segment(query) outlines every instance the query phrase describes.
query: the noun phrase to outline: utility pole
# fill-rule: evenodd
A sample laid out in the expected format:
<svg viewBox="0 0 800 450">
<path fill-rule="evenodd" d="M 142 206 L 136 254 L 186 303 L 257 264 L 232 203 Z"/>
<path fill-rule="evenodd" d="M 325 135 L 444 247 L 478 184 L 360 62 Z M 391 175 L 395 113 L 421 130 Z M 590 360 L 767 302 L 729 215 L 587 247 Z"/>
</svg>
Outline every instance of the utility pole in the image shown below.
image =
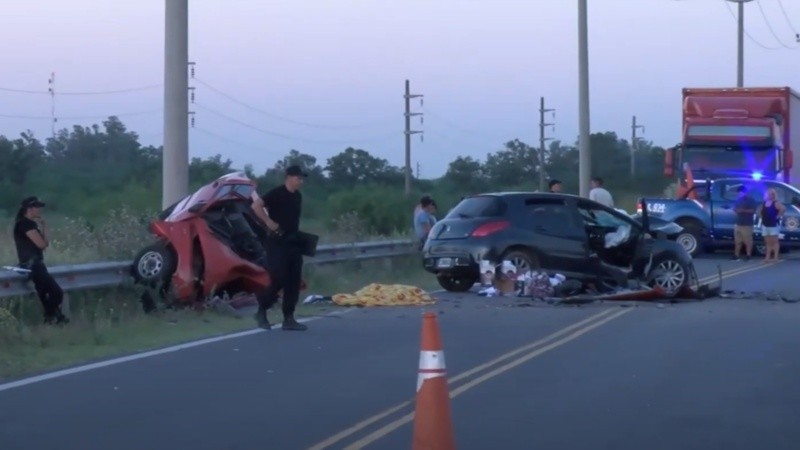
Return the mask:
<svg viewBox="0 0 800 450">
<path fill-rule="evenodd" d="M 630 171 L 631 177 L 635 176 L 635 152 L 637 139 L 636 132 L 640 127 L 644 133 L 644 125 L 637 125 L 636 116 L 634 115 L 632 119 L 632 135 L 630 147 Z"/>
<path fill-rule="evenodd" d="M 555 109 L 545 109 L 545 101 L 544 97 L 540 97 L 540 121 L 539 125 L 540 137 L 539 160 L 539 190 L 543 192 L 545 191 L 545 142 L 553 138 L 545 138 L 545 126 L 554 126 L 554 123 L 545 123 L 545 112 L 555 112 Z"/>
<path fill-rule="evenodd" d="M 188 85 L 188 0 L 165 0 L 165 41 L 164 135 L 162 177 L 163 186 L 162 205 L 165 209 L 188 194 L 188 124 L 189 120 L 188 101 L 189 92 Z"/>
<path fill-rule="evenodd" d="M 738 22 L 737 39 L 738 43 L 737 62 L 737 87 L 743 87 L 743 64 L 744 52 L 743 48 L 744 38 L 744 3 L 752 1 L 753 0 L 727 0 L 738 4 Z"/>
<path fill-rule="evenodd" d="M 55 74 L 53 71 L 48 81 L 49 88 L 48 88 L 51 98 L 51 130 L 52 138 L 55 139 L 56 129 L 56 125 L 57 119 L 55 113 Z"/>
<path fill-rule="evenodd" d="M 422 116 L 424 113 L 412 113 L 410 109 L 410 101 L 412 98 L 423 97 L 423 95 L 416 94 L 412 95 L 410 92 L 410 84 L 409 80 L 405 80 L 405 93 L 404 97 L 405 101 L 405 112 L 404 116 L 405 124 L 405 192 L 406 196 L 410 195 L 411 189 L 411 177 L 412 173 L 411 164 L 411 134 L 420 134 L 424 132 L 411 130 L 411 126 L 410 121 L 412 116 Z M 422 106 L 422 99 L 420 102 L 420 106 Z"/>
<path fill-rule="evenodd" d="M 587 0 L 578 0 L 578 20 L 579 92 L 579 194 L 584 197 L 588 197 L 590 188 L 591 170 L 590 125 L 589 90 L 589 79 L 587 7 Z"/>
</svg>

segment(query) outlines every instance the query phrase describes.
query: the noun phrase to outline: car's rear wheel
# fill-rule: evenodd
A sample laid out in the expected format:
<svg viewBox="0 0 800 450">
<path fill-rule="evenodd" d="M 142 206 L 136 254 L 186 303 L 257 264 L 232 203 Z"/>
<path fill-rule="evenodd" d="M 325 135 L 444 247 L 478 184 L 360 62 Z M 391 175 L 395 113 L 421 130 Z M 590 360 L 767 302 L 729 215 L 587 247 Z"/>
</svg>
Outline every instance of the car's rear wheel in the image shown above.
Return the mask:
<svg viewBox="0 0 800 450">
<path fill-rule="evenodd" d="M 500 260 L 509 261 L 516 267 L 518 273 L 525 273 L 529 271 L 540 269 L 540 264 L 538 259 L 531 251 L 519 249 L 513 249 L 506 252 Z"/>
<path fill-rule="evenodd" d="M 674 298 L 689 281 L 690 274 L 688 267 L 676 258 L 669 256 L 665 256 L 655 261 L 647 277 L 648 283 L 651 287 L 657 286 L 663 289 L 667 298 Z"/>
<path fill-rule="evenodd" d="M 441 287 L 447 291 L 452 292 L 467 292 L 477 282 L 477 278 L 466 276 L 440 275 L 437 276 L 437 280 Z"/>
</svg>

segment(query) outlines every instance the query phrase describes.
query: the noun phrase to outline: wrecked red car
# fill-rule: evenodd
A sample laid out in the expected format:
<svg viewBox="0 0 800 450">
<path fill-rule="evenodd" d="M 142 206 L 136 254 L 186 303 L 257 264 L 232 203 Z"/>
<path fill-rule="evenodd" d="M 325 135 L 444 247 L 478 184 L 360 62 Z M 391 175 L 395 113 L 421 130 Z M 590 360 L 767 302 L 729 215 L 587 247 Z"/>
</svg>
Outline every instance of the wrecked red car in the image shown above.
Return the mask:
<svg viewBox="0 0 800 450">
<path fill-rule="evenodd" d="M 226 293 L 231 297 L 241 293 L 257 293 L 268 287 L 271 281 L 269 274 L 265 268 L 267 255 L 261 241 L 264 232 L 251 208 L 252 198 L 256 191 L 256 183 L 242 173 L 232 173 L 219 178 L 164 210 L 149 225 L 149 230 L 156 236 L 156 241 L 141 250 L 135 257 L 131 267 L 131 273 L 135 282 L 150 289 L 142 296 L 143 307 L 147 313 L 156 308 L 156 296 L 168 305 L 188 305 L 200 302 L 215 294 Z"/>
</svg>

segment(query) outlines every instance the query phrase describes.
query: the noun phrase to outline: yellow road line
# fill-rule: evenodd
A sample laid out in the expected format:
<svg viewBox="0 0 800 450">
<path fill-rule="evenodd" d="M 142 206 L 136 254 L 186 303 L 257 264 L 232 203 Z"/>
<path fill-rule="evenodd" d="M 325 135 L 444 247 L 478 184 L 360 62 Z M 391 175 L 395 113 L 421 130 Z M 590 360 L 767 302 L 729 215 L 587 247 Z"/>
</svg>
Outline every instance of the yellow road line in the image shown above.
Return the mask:
<svg viewBox="0 0 800 450">
<path fill-rule="evenodd" d="M 557 331 L 541 339 L 508 352 L 483 364 L 482 364 L 449 379 L 448 384 L 456 383 L 479 372 L 517 355 L 533 349 L 585 325 L 614 311 L 616 309 L 610 308 Z M 415 399 L 412 398 L 360 422 L 332 436 L 309 448 L 308 450 L 322 450 L 334 444 L 400 410 L 413 404 Z"/>
<path fill-rule="evenodd" d="M 579 328 L 616 310 L 610 308 L 588 318 L 566 327 L 534 342 L 515 349 L 487 362 L 459 374 L 449 379 L 448 384 L 456 383 L 477 373 L 487 369 L 515 356 L 530 351 Z M 454 389 L 451 393 L 451 398 L 476 385 L 498 374 L 506 371 L 540 354 L 574 339 L 596 327 L 601 325 L 631 310 L 625 309 L 595 324 L 579 330 L 571 335 L 541 349 L 534 351 L 459 387 Z M 362 430 L 367 427 L 413 404 L 416 399 L 412 398 L 366 419 L 312 446 L 307 450 L 323 450 Z M 413 412 L 389 424 L 354 444 L 366 445 L 374 441 L 364 442 L 371 436 L 376 436 L 378 432 L 392 426 L 392 428 L 376 439 L 381 437 L 406 423 L 413 417 Z M 734 268 L 722 272 L 722 279 L 772 266 L 774 263 Z M 719 274 L 704 277 L 699 279 L 700 283 L 707 283 L 719 279 Z M 346 448 L 360 448 L 351 446 Z M 503 368 L 502 372 L 496 372 Z M 490 374 L 495 374 L 486 378 Z"/>
<path fill-rule="evenodd" d="M 510 370 L 550 350 L 563 345 L 604 324 L 632 311 L 634 309 L 622 309 L 612 315 L 572 333 L 572 334 L 546 346 L 533 351 L 491 371 L 451 391 L 449 396 L 452 399 L 465 392 L 486 381 Z M 355 450 L 360 449 L 380 439 L 400 427 L 412 421 L 416 413 L 412 412 L 390 423 L 350 445 L 344 448 L 347 450 Z"/>
</svg>

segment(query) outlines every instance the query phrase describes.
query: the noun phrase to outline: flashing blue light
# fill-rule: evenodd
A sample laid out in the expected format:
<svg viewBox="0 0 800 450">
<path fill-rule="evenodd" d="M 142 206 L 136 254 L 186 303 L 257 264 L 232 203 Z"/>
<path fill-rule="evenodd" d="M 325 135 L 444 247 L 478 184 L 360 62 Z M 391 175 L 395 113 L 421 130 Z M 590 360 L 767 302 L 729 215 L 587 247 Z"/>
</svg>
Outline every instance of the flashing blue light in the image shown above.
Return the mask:
<svg viewBox="0 0 800 450">
<path fill-rule="evenodd" d="M 759 181 L 762 179 L 763 175 L 762 173 L 758 172 L 754 172 L 752 173 L 752 177 L 755 181 Z"/>
</svg>

